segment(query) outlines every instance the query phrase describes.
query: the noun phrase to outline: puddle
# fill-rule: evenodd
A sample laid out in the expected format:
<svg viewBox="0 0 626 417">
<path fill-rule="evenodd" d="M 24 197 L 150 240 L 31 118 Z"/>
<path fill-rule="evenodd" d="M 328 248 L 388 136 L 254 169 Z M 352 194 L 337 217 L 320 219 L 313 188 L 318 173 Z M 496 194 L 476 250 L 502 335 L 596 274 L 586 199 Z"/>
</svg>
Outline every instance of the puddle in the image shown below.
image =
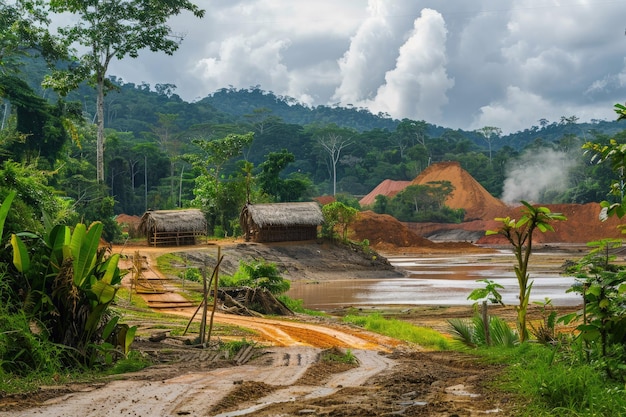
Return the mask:
<svg viewBox="0 0 626 417">
<path fill-rule="evenodd" d="M 292 282 L 288 295 L 293 298 L 302 300 L 306 308 L 330 310 L 347 306 L 360 307 L 391 305 L 470 305 L 474 302 L 466 298 L 473 289 L 485 287 L 476 280 L 490 279 L 505 287 L 500 291 L 506 304 L 517 304 L 518 289 L 509 254 L 501 253 L 491 258 L 473 255 L 452 257 L 423 258 L 402 256 L 388 258 L 392 264 L 407 271 L 407 278 L 359 279 L 320 281 L 314 283 Z M 566 292 L 576 280 L 572 277 L 567 277 L 559 274 L 555 266 L 553 272 L 540 271 L 531 273 L 531 278 L 534 282 L 531 301 L 543 301 L 547 296 L 555 306 L 575 306 L 581 303 L 580 295 Z M 563 259 L 568 259 L 564 254 Z"/>
</svg>

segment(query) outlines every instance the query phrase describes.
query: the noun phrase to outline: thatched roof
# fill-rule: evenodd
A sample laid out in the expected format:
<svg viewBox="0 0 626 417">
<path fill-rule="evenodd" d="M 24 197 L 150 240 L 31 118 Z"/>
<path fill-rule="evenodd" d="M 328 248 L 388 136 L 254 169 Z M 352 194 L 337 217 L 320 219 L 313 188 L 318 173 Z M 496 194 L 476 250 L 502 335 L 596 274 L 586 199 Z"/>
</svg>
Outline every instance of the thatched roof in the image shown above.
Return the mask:
<svg viewBox="0 0 626 417">
<path fill-rule="evenodd" d="M 206 220 L 203 213 L 198 209 L 187 209 L 183 210 L 163 210 L 149 211 L 145 212 L 141 219 L 140 230 L 144 232 L 152 231 L 156 230 L 160 232 L 178 232 L 182 231 L 201 232 L 205 232 L 207 227 Z"/>
<path fill-rule="evenodd" d="M 285 203 L 263 204 L 247 204 L 243 211 L 247 211 L 252 220 L 260 227 L 275 226 L 294 226 L 298 225 L 315 226 L 319 225 L 323 223 L 323 217 L 321 209 L 318 203 L 314 202 L 306 202 L 302 203 Z"/>
</svg>

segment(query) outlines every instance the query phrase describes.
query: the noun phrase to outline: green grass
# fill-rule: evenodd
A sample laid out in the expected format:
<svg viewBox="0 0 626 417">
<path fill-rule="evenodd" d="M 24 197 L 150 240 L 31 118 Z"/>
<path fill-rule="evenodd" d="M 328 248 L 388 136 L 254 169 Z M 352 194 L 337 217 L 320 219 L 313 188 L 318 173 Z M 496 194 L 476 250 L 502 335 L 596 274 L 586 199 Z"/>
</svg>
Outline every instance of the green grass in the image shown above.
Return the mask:
<svg viewBox="0 0 626 417">
<path fill-rule="evenodd" d="M 381 314 L 376 313 L 365 316 L 348 315 L 343 318 L 343 321 L 357 325 L 371 331 L 401 340 L 417 344 L 426 348 L 438 350 L 446 350 L 450 349 L 450 344 L 448 340 L 438 332 L 429 328 L 416 326 L 400 320 L 384 318 Z"/>
<path fill-rule="evenodd" d="M 164 254 L 157 257 L 157 269 L 162 273 L 167 276 L 172 277 L 176 277 L 178 273 L 182 270 L 185 264 L 185 260 L 181 257 L 175 254 L 170 253 Z"/>
<path fill-rule="evenodd" d="M 23 376 L 18 376 L 11 374 L 0 372 L 0 393 L 7 394 L 26 393 L 38 391 L 41 386 L 49 386 L 70 383 L 78 383 L 87 382 L 95 380 L 100 376 L 96 371 L 79 369 L 68 372 L 48 373 L 50 372 L 36 372 Z"/>
<path fill-rule="evenodd" d="M 256 343 L 247 340 L 243 338 L 244 339 L 225 342 L 220 346 L 220 350 L 227 350 L 229 353 L 229 357 L 233 357 L 243 348 L 250 345 L 256 346 Z"/>
<path fill-rule="evenodd" d="M 556 353 L 553 348 L 533 343 L 526 343 L 514 348 L 503 348 L 479 349 L 474 351 L 487 361 L 506 365 L 505 371 L 491 384 L 494 390 L 510 394 L 516 399 L 515 416 L 524 417 L 546 417 L 550 416 L 563 417 L 593 417 L 626 415 L 626 392 L 623 384 L 610 379 L 596 367 L 572 359 L 571 353 L 566 350 Z"/>
<path fill-rule="evenodd" d="M 143 356 L 140 352 L 136 351 L 131 351 L 126 357 L 114 363 L 112 367 L 108 369 L 106 373 L 115 375 L 138 371 L 147 367 L 151 365 L 152 363 L 148 358 Z"/>
<path fill-rule="evenodd" d="M 344 363 L 344 364 L 355 365 L 358 363 L 358 359 L 355 356 L 350 349 L 347 349 L 344 354 L 339 348 L 335 348 L 327 351 L 322 354 L 321 359 L 322 361 Z"/>
<path fill-rule="evenodd" d="M 476 355 L 476 360 L 487 363 L 503 365 L 503 371 L 486 387 L 509 398 L 510 409 L 507 415 L 518 417 L 588 417 L 621 416 L 626 415 L 626 391 L 624 383 L 608 378 L 600 364 L 587 364 L 580 360 L 584 355 L 576 344 L 556 347 L 550 347 L 536 343 L 528 342 L 513 347 L 509 346 L 485 347 L 469 350 L 469 353 Z M 343 320 L 357 325 L 371 331 L 418 344 L 426 348 L 441 349 L 455 349 L 459 345 L 451 344 L 440 334 L 432 329 L 413 326 L 409 323 L 393 319 L 387 319 L 376 313 L 364 316 L 353 314 L 347 315 Z M 463 348 L 463 352 L 468 352 L 468 348 Z"/>
<path fill-rule="evenodd" d="M 304 308 L 302 299 L 295 299 L 291 298 L 284 294 L 277 296 L 277 299 L 282 302 L 291 310 L 296 313 L 304 314 L 312 316 L 327 316 L 327 314 L 323 312 L 317 310 L 313 310 Z"/>
</svg>

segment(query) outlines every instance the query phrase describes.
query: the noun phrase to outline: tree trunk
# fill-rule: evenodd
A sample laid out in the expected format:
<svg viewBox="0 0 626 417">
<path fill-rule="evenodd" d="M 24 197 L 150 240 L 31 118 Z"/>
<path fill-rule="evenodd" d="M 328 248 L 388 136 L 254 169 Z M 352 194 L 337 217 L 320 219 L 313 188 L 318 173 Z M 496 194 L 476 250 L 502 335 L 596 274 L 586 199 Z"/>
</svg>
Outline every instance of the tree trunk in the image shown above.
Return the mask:
<svg viewBox="0 0 626 417">
<path fill-rule="evenodd" d="M 104 126 L 104 77 L 98 74 L 97 91 L 97 138 L 96 161 L 97 183 L 101 185 L 104 181 L 104 145 L 105 141 Z"/>
</svg>

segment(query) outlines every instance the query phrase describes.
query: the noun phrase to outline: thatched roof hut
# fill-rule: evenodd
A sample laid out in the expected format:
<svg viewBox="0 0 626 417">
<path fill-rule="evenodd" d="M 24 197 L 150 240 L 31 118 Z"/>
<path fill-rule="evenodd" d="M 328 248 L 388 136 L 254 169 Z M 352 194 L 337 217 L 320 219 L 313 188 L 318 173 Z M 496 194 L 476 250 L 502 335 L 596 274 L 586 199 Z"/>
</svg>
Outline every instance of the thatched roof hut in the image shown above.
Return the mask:
<svg viewBox="0 0 626 417">
<path fill-rule="evenodd" d="M 169 246 L 192 245 L 196 244 L 196 238 L 207 234 L 207 224 L 203 213 L 198 209 L 187 209 L 185 210 L 158 210 L 145 212 L 141 219 L 139 229 L 147 238 L 149 245 L 158 246 Z"/>
<path fill-rule="evenodd" d="M 319 204 L 315 202 L 306 202 L 302 203 L 247 204 L 241 211 L 240 222 L 246 241 L 251 240 L 257 242 L 295 241 L 316 239 L 317 235 L 317 227 L 323 223 L 323 216 Z"/>
</svg>

